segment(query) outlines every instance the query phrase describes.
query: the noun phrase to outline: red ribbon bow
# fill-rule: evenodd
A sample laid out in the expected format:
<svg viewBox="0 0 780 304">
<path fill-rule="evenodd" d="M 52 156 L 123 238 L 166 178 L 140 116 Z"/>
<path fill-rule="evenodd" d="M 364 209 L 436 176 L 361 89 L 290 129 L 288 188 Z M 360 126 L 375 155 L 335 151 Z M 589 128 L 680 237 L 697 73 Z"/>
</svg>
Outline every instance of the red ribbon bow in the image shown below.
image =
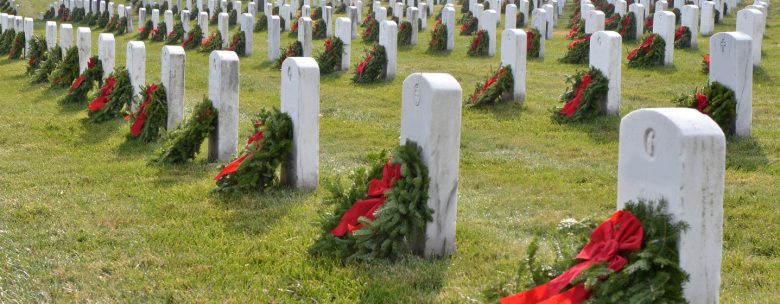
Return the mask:
<svg viewBox="0 0 780 304">
<path fill-rule="evenodd" d="M 75 79 L 72 84 L 69 91 L 72 91 L 78 89 L 81 85 L 86 79 L 87 78 L 83 75 L 79 75 L 78 78 Z"/>
<path fill-rule="evenodd" d="M 235 160 L 226 166 L 214 177 L 214 181 L 218 181 L 227 175 L 235 172 L 240 166 L 245 159 L 252 155 L 252 153 L 246 153 Z M 264 131 L 259 131 L 249 138 L 246 145 L 248 149 L 253 143 L 261 141 L 264 137 Z"/>
<path fill-rule="evenodd" d="M 339 223 L 330 233 L 335 236 L 340 237 L 348 233 L 359 229 L 363 226 L 359 223 L 359 217 L 364 217 L 370 220 L 374 220 L 374 214 L 384 203 L 386 198 L 385 193 L 392 188 L 393 182 L 401 177 L 401 166 L 388 162 L 384 165 L 383 172 L 383 176 L 381 180 L 374 179 L 370 181 L 368 189 L 368 198 L 357 202 L 343 215 Z"/>
<path fill-rule="evenodd" d="M 641 249 L 643 239 L 643 228 L 641 222 L 630 212 L 621 210 L 616 212 L 606 221 L 598 226 L 591 234 L 591 240 L 581 251 L 576 258 L 584 261 L 569 269 L 559 276 L 547 283 L 526 291 L 501 299 L 500 304 L 548 304 L 563 303 L 576 304 L 584 302 L 589 296 L 590 292 L 586 290 L 584 284 L 579 284 L 567 290 L 563 291 L 574 279 L 591 266 L 598 263 L 606 262 L 609 268 L 616 271 L 621 269 L 627 264 L 627 260 L 619 254 Z"/>
<path fill-rule="evenodd" d="M 108 97 L 112 94 L 115 84 L 116 79 L 112 76 L 106 79 L 106 84 L 100 88 L 101 94 L 91 102 L 88 106 L 89 111 L 94 112 L 102 109 L 108 101 Z"/>
<path fill-rule="evenodd" d="M 146 98 L 139 108 L 138 112 L 139 114 L 137 118 L 131 127 L 131 133 L 134 137 L 138 137 L 140 134 L 147 115 L 146 107 L 153 101 L 152 97 L 154 92 L 158 88 L 156 84 L 153 84 L 147 88 L 146 94 Z"/>
<path fill-rule="evenodd" d="M 705 109 L 709 106 L 708 99 L 708 98 L 705 94 L 701 93 L 697 93 L 695 94 L 696 104 L 696 109 L 702 113 L 709 115 L 709 114 L 705 112 Z"/>
<path fill-rule="evenodd" d="M 563 108 L 561 109 L 560 113 L 568 117 L 572 116 L 576 111 L 579 105 L 584 97 L 584 92 L 592 82 L 592 77 L 589 73 L 583 76 L 581 82 L 580 80 L 580 85 L 576 89 L 574 98 L 565 104 Z"/>
</svg>

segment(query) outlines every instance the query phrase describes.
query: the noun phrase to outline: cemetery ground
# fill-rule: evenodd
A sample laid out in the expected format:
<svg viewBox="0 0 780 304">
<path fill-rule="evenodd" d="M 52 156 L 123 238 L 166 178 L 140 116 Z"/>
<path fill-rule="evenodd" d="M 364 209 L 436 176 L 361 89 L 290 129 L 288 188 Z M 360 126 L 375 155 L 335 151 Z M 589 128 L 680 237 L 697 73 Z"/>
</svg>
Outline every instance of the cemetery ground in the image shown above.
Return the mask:
<svg viewBox="0 0 780 304">
<path fill-rule="evenodd" d="M 569 3 L 542 60 L 528 60 L 527 97 L 523 105 L 507 103 L 484 110 L 463 110 L 456 254 L 449 258 L 430 260 L 412 257 L 396 262 L 349 263 L 310 256 L 306 251 L 320 235 L 319 214 L 330 210 L 321 202 L 326 190 L 309 193 L 283 189 L 245 195 L 216 194 L 212 179 L 222 165 L 205 162 L 206 144 L 195 161 L 181 166 L 161 166 L 148 164 L 160 145 L 127 141 L 128 123 L 121 119 L 101 124 L 87 124 L 85 105 L 67 106 L 57 103 L 66 91 L 29 83 L 23 61 L 0 60 L 0 155 L 0 302 L 56 301 L 61 302 L 311 302 L 426 303 L 486 301 L 485 293 L 518 272 L 532 238 L 546 236 L 563 218 L 602 220 L 615 209 L 619 117 L 605 117 L 586 123 L 559 126 L 549 118 L 566 86 L 564 77 L 587 66 L 557 63 L 570 41 L 563 39 L 573 4 Z M 721 292 L 722 303 L 780 303 L 780 101 L 780 22 L 772 5 L 766 33 L 762 66 L 754 70 L 753 137 L 728 140 L 724 205 L 724 247 Z M 320 184 L 364 164 L 365 155 L 395 146 L 399 140 L 402 81 L 413 72 L 443 72 L 452 74 L 463 87 L 464 97 L 499 64 L 499 58 L 473 58 L 465 55 L 471 37 L 456 36 L 456 49 L 450 53 L 426 54 L 432 21 L 416 47 L 399 47 L 397 78 L 372 85 L 354 85 L 350 79 L 354 69 L 321 78 Z M 708 38 L 700 38 L 698 50 L 675 50 L 675 65 L 644 70 L 627 68 L 623 58 L 621 117 L 638 108 L 674 106 L 673 99 L 707 83 L 701 68 L 702 55 L 707 54 Z M 250 134 L 250 119 L 264 107 L 279 107 L 280 72 L 266 58 L 266 32 L 255 33 L 253 56 L 240 58 L 240 139 Z M 186 60 L 186 106 L 188 111 L 207 94 L 208 54 L 189 51 Z M 146 83 L 159 82 L 161 44 L 147 41 Z M 117 66 L 124 63 L 126 42 L 135 39 L 135 32 L 117 37 Z M 44 10 L 49 1 L 20 1 L 25 16 Z M 355 39 L 352 48 L 352 66 L 362 58 L 369 45 Z M 733 31 L 735 19 L 730 15 L 714 31 Z M 324 50 L 324 40 L 314 40 L 315 54 Z M 282 32 L 283 47 L 296 38 Z M 545 259 L 554 260 L 553 248 L 545 248 Z M 44 24 L 36 21 L 36 32 L 43 37 Z M 625 55 L 637 42 L 624 42 Z"/>
</svg>

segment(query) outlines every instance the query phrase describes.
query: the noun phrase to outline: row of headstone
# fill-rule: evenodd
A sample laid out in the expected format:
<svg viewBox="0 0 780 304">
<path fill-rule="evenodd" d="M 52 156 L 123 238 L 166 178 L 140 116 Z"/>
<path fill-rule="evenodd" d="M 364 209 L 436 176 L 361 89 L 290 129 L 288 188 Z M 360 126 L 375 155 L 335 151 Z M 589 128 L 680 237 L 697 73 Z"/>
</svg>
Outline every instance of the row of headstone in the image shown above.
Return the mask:
<svg viewBox="0 0 780 304">
<path fill-rule="evenodd" d="M 0 32 L 5 32 L 9 30 L 13 30 L 17 33 L 24 33 L 25 41 L 25 48 L 22 55 L 25 57 L 29 54 L 30 42 L 34 34 L 34 22 L 33 18 L 11 15 L 3 12 L 0 16 Z"/>
</svg>

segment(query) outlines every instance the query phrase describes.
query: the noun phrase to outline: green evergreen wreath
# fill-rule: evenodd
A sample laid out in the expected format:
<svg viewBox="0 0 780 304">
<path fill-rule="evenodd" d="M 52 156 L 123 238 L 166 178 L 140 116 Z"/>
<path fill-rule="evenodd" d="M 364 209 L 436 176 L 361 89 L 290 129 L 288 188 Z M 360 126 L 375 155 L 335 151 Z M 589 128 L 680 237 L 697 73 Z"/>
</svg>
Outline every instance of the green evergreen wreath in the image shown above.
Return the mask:
<svg viewBox="0 0 780 304">
<path fill-rule="evenodd" d="M 709 74 L 710 64 L 710 56 L 711 55 L 707 54 L 703 56 L 701 65 L 701 69 L 703 74 Z"/>
<path fill-rule="evenodd" d="M 368 261 L 376 259 L 397 260 L 410 252 L 410 240 L 413 234 L 425 231 L 426 226 L 432 219 L 433 210 L 427 206 L 429 184 L 428 169 L 422 160 L 420 147 L 414 142 L 408 141 L 392 150 L 392 159 L 388 162 L 386 151 L 369 156 L 369 168 L 356 168 L 348 178 L 349 184 L 345 185 L 342 177 L 328 182 L 325 187 L 329 194 L 324 200 L 325 204 L 334 206 L 333 213 L 323 213 L 321 219 L 323 230 L 322 235 L 309 250 L 311 255 L 328 257 L 346 261 Z M 400 165 L 401 177 L 392 183 L 392 189 L 384 193 L 385 201 L 374 214 L 375 219 L 371 221 L 363 216 L 358 220 L 362 227 L 341 237 L 334 236 L 331 231 L 338 226 L 344 214 L 358 201 L 368 197 L 368 184 L 373 179 L 381 179 L 385 164 Z"/>
<path fill-rule="evenodd" d="M 200 12 L 198 7 L 196 6 L 195 6 L 192 11 L 189 17 L 190 19 L 190 21 L 195 21 L 199 15 Z"/>
<path fill-rule="evenodd" d="M 218 116 L 218 111 L 214 108 L 211 100 L 204 98 L 195 108 L 193 112 L 193 116 L 183 123 L 175 130 L 170 133 L 157 157 L 151 161 L 154 163 L 173 164 L 182 164 L 195 157 L 200 150 L 200 147 L 204 140 L 215 130 Z"/>
<path fill-rule="evenodd" d="M 373 50 L 369 51 L 366 56 L 357 66 L 352 79 L 354 83 L 372 83 L 384 79 L 388 61 L 384 46 L 379 45 L 375 45 Z"/>
<path fill-rule="evenodd" d="M 267 26 L 268 20 L 265 14 L 260 14 L 254 26 L 253 32 L 263 32 L 267 30 Z"/>
<path fill-rule="evenodd" d="M 608 80 L 601 71 L 593 67 L 586 71 L 580 71 L 576 74 L 572 76 L 567 76 L 566 82 L 570 85 L 566 92 L 560 98 L 564 105 L 563 107 L 553 109 L 552 117 L 555 122 L 562 123 L 576 122 L 591 119 L 605 112 L 604 104 L 608 93 Z"/>
<path fill-rule="evenodd" d="M 130 115 L 131 125 L 131 133 L 129 138 L 134 138 L 144 142 L 151 142 L 158 139 L 166 127 L 168 111 L 167 98 L 166 91 L 163 85 L 152 84 L 143 87 L 144 100 L 139 106 L 138 110 Z"/>
<path fill-rule="evenodd" d="M 97 27 L 101 29 L 106 27 L 107 26 L 110 19 L 108 11 L 107 11 L 102 12 L 102 13 L 98 19 L 97 23 Z"/>
<path fill-rule="evenodd" d="M 65 88 L 71 85 L 74 80 L 79 76 L 79 62 L 78 51 L 76 47 L 70 47 L 66 52 L 65 56 L 62 61 L 58 63 L 56 67 L 49 76 L 49 82 L 52 87 Z"/>
<path fill-rule="evenodd" d="M 209 23 L 212 25 L 217 25 L 218 23 L 218 18 L 221 12 L 221 6 L 217 5 L 217 6 L 215 9 L 214 13 L 210 19 Z"/>
<path fill-rule="evenodd" d="M 23 32 L 19 32 L 15 37 L 13 41 L 12 45 L 10 49 L 8 58 L 11 59 L 17 59 L 21 58 L 25 48 L 26 39 L 25 38 L 25 33 Z"/>
<path fill-rule="evenodd" d="M 89 12 L 85 17 L 85 22 L 88 26 L 93 27 L 97 26 L 97 23 L 99 18 L 99 14 L 96 14 L 92 12 Z"/>
<path fill-rule="evenodd" d="M 128 23 L 127 17 L 121 17 L 118 22 L 115 31 L 115 35 L 119 36 L 124 35 L 127 31 L 128 25 L 127 21 Z"/>
<path fill-rule="evenodd" d="M 521 12 L 517 12 L 516 17 L 516 28 L 521 28 L 525 26 L 526 24 L 526 19 L 525 14 Z"/>
<path fill-rule="evenodd" d="M 167 37 L 167 26 L 165 22 L 159 22 L 157 28 L 151 31 L 151 41 L 156 42 L 164 42 Z"/>
<path fill-rule="evenodd" d="M 621 20 L 622 20 L 620 15 L 618 14 L 613 14 L 613 15 L 605 20 L 605 30 L 608 31 L 615 31 L 618 27 Z"/>
<path fill-rule="evenodd" d="M 681 26 L 676 29 L 675 33 L 675 37 L 674 48 L 679 49 L 683 49 L 690 48 L 692 39 L 691 32 L 689 28 L 685 26 Z"/>
<path fill-rule="evenodd" d="M 477 17 L 471 16 L 471 15 L 470 11 L 467 16 L 465 16 L 460 20 L 463 20 L 463 23 L 460 28 L 460 35 L 471 35 L 477 31 L 478 27 L 478 23 L 479 21 Z"/>
<path fill-rule="evenodd" d="M 473 38 L 467 53 L 470 56 L 488 56 L 488 51 L 489 40 L 490 38 L 488 32 L 485 30 L 479 30 Z"/>
<path fill-rule="evenodd" d="M 64 104 L 82 103 L 87 100 L 88 93 L 92 90 L 96 82 L 102 85 L 102 80 L 103 70 L 102 63 L 96 55 L 88 59 L 88 65 L 87 69 L 73 81 L 66 94 L 61 101 Z"/>
<path fill-rule="evenodd" d="M 47 52 L 43 62 L 42 62 L 40 66 L 34 73 L 32 80 L 33 83 L 42 83 L 47 82 L 51 73 L 55 70 L 57 65 L 62 61 L 62 51 L 61 46 L 57 45 Z"/>
<path fill-rule="evenodd" d="M 147 40 L 150 35 L 153 29 L 153 24 L 151 20 L 147 20 L 147 21 L 144 26 L 144 27 L 139 28 L 139 34 L 138 39 L 142 41 Z"/>
<path fill-rule="evenodd" d="M 312 38 L 315 39 L 325 39 L 327 36 L 327 30 L 326 26 L 327 26 L 324 20 L 325 19 L 316 19 L 313 23 L 312 34 Z"/>
<path fill-rule="evenodd" d="M 40 67 L 42 62 L 46 59 L 47 44 L 45 40 L 36 35 L 33 35 L 30 41 L 30 44 L 28 58 L 28 63 L 26 71 L 26 75 L 34 75 L 35 71 Z"/>
<path fill-rule="evenodd" d="M 398 45 L 402 46 L 411 45 L 412 29 L 412 25 L 409 21 L 405 21 L 400 24 L 398 32 L 397 41 Z"/>
<path fill-rule="evenodd" d="M 0 37 L 0 55 L 7 55 L 10 51 L 11 47 L 12 49 L 13 42 L 16 36 L 16 33 L 14 29 L 7 29 Z"/>
<path fill-rule="evenodd" d="M 730 89 L 718 82 L 714 82 L 704 87 L 696 89 L 693 95 L 678 97 L 675 101 L 679 106 L 697 109 L 700 112 L 709 116 L 720 126 L 724 133 L 730 135 L 734 134 L 736 119 L 736 109 L 737 103 L 735 93 Z"/>
<path fill-rule="evenodd" d="M 206 40 L 202 42 L 201 47 L 201 52 L 208 53 L 217 50 L 221 50 L 223 41 L 221 33 L 218 30 L 209 36 Z"/>
<path fill-rule="evenodd" d="M 115 15 L 111 17 L 110 17 L 109 21 L 106 25 L 104 31 L 105 32 L 114 32 L 116 29 L 118 25 L 118 17 L 119 16 Z"/>
<path fill-rule="evenodd" d="M 447 41 L 448 35 L 446 26 L 442 24 L 442 20 L 438 18 L 434 25 L 432 33 L 432 37 L 428 47 L 428 51 L 433 52 L 441 52 L 447 50 Z"/>
<path fill-rule="evenodd" d="M 237 11 L 235 10 L 230 10 L 228 16 L 228 25 L 231 26 L 235 26 L 237 23 Z"/>
<path fill-rule="evenodd" d="M 563 63 L 572 64 L 587 64 L 589 60 L 590 40 L 591 35 L 589 34 L 579 39 L 572 41 L 568 46 L 566 54 L 561 59 L 560 57 L 559 62 Z"/>
<path fill-rule="evenodd" d="M 276 69 L 281 69 L 283 63 L 286 58 L 291 57 L 302 57 L 303 53 L 302 44 L 298 41 L 294 41 L 285 49 L 280 49 L 280 56 L 277 60 L 275 66 Z"/>
<path fill-rule="evenodd" d="M 292 21 L 291 28 L 289 34 L 290 36 L 297 37 L 298 30 L 300 18 L 300 16 L 298 17 Z"/>
<path fill-rule="evenodd" d="M 644 28 L 643 32 L 648 33 L 652 33 L 653 29 L 653 20 L 654 20 L 652 15 L 651 15 L 647 17 L 644 22 Z"/>
<path fill-rule="evenodd" d="M 366 42 L 378 42 L 379 38 L 379 24 L 377 20 L 373 19 L 367 24 L 366 28 L 361 35 L 363 41 Z"/>
<path fill-rule="evenodd" d="M 567 38 L 571 40 L 576 40 L 580 39 L 586 35 L 585 32 L 585 22 L 584 20 L 580 20 L 570 27 L 570 30 L 568 34 L 567 33 Z"/>
<path fill-rule="evenodd" d="M 675 7 L 675 8 L 672 9 L 673 14 L 675 15 L 675 24 L 680 24 L 681 22 L 681 13 L 680 9 Z"/>
<path fill-rule="evenodd" d="M 505 94 L 512 94 L 514 82 L 511 67 L 509 65 L 501 67 L 482 83 L 476 83 L 474 92 L 467 99 L 465 103 L 466 107 L 479 107 L 496 104 L 502 101 Z"/>
<path fill-rule="evenodd" d="M 203 39 L 203 33 L 200 25 L 196 24 L 191 31 L 187 34 L 187 38 L 182 42 L 181 46 L 186 50 L 196 49 L 200 46 Z"/>
<path fill-rule="evenodd" d="M 58 16 L 59 16 L 59 20 L 57 20 L 61 23 L 65 23 L 67 22 L 69 18 L 68 16 L 70 12 L 65 6 L 64 4 L 62 5 L 60 5 Z"/>
<path fill-rule="evenodd" d="M 675 220 L 668 212 L 666 201 L 650 202 L 642 200 L 636 202 L 627 202 L 623 210 L 630 212 L 641 222 L 643 233 L 641 249 L 624 254 L 627 264 L 617 272 L 608 268 L 606 263 L 595 264 L 580 274 L 570 285 L 584 283 L 586 288 L 590 293 L 587 303 L 609 304 L 620 303 L 638 304 L 643 303 L 687 303 L 684 297 L 682 285 L 688 280 L 688 274 L 679 266 L 679 255 L 678 242 L 681 235 L 688 227 L 687 223 Z M 485 291 L 487 300 L 491 301 L 547 283 L 577 263 L 576 256 L 589 241 L 591 231 L 596 227 L 596 223 L 589 219 L 578 221 L 574 219 L 565 219 L 559 223 L 557 229 L 551 233 L 546 234 L 544 238 L 553 241 L 548 245 L 540 245 L 539 238 L 535 238 L 528 247 L 525 259 L 517 275 L 500 281 L 496 286 Z M 553 262 L 539 255 L 542 250 L 555 257 Z"/>
<path fill-rule="evenodd" d="M 165 44 L 170 45 L 178 44 L 181 42 L 184 37 L 185 32 L 184 34 L 183 23 L 179 22 L 175 24 L 171 33 L 167 34 L 166 41 L 165 39 Z"/>
<path fill-rule="evenodd" d="M 367 13 L 361 22 L 359 26 L 364 28 L 368 26 L 371 21 L 375 19 L 375 13 L 373 12 L 369 12 L 368 15 Z M 371 5 L 370 7 L 372 7 Z"/>
<path fill-rule="evenodd" d="M 324 51 L 317 57 L 317 61 L 320 68 L 320 74 L 322 75 L 329 74 L 341 68 L 343 49 L 344 43 L 340 38 L 336 37 L 330 37 L 325 42 L 325 47 Z"/>
<path fill-rule="evenodd" d="M 254 130 L 242 152 L 215 177 L 218 192 L 243 192 L 262 191 L 279 183 L 276 173 L 284 160 L 289 154 L 292 148 L 293 123 L 290 117 L 276 109 L 270 110 L 263 109 L 254 121 Z"/>
<path fill-rule="evenodd" d="M 129 72 L 124 67 L 118 68 L 107 77 L 104 86 L 99 89 L 96 95 L 88 106 L 88 121 L 92 123 L 98 123 L 110 120 L 120 116 L 123 106 L 129 106 L 130 100 L 132 100 L 133 90 L 130 80 Z"/>
<path fill-rule="evenodd" d="M 244 32 L 239 29 L 237 33 L 232 36 L 231 43 L 226 50 L 230 51 L 234 51 L 237 55 L 242 57 L 246 55 L 246 37 Z"/>
<path fill-rule="evenodd" d="M 310 15 L 310 17 L 312 20 L 316 20 L 323 19 L 323 12 L 322 14 L 323 7 L 320 7 L 313 9 Z"/>
<path fill-rule="evenodd" d="M 616 30 L 623 38 L 624 41 L 632 41 L 637 39 L 636 34 L 636 16 L 633 12 L 629 12 L 629 13 L 622 17 L 620 21 Z"/>
<path fill-rule="evenodd" d="M 643 35 L 642 39 L 642 43 L 639 48 L 632 50 L 627 57 L 629 67 L 636 67 L 643 68 L 655 66 L 663 64 L 665 53 L 665 41 L 659 35 L 652 33 Z"/>
<path fill-rule="evenodd" d="M 541 33 L 537 29 L 531 29 L 526 31 L 527 41 L 527 58 L 540 58 L 541 38 L 542 40 Z"/>
<path fill-rule="evenodd" d="M 55 9 L 52 7 L 50 7 L 44 14 L 43 20 L 47 21 L 52 20 L 54 20 L 55 14 Z"/>
</svg>

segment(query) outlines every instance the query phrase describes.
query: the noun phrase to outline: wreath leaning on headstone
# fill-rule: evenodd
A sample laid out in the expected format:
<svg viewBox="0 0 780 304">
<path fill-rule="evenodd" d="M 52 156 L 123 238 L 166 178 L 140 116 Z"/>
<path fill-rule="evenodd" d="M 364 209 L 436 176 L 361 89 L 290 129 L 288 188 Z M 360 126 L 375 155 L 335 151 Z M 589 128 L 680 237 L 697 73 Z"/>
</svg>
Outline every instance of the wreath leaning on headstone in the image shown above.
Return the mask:
<svg viewBox="0 0 780 304">
<path fill-rule="evenodd" d="M 677 221 L 667 212 L 667 201 L 649 202 L 640 200 L 639 202 L 628 202 L 623 209 L 616 212 L 608 219 L 593 229 L 594 223 L 589 220 L 578 221 L 573 219 L 567 219 L 558 224 L 558 229 L 546 237 L 555 241 L 551 246 L 540 246 L 538 239 L 534 239 L 528 247 L 524 268 L 529 270 L 501 284 L 507 286 L 514 285 L 516 290 L 507 290 L 501 287 L 489 293 L 488 298 L 503 297 L 524 287 L 529 290 L 500 299 L 500 304 L 533 303 L 631 303 L 686 303 L 682 286 L 688 279 L 688 274 L 680 267 L 678 243 L 680 236 L 689 227 L 685 222 Z M 556 261 L 552 264 L 545 264 L 538 255 L 541 248 L 555 248 Z M 620 249 L 614 250 L 605 244 L 615 244 Z"/>
<path fill-rule="evenodd" d="M 411 45 L 412 29 L 412 25 L 409 21 L 405 21 L 400 24 L 398 32 L 397 40 L 399 46 L 404 46 Z"/>
<path fill-rule="evenodd" d="M 703 56 L 701 66 L 702 73 L 707 74 L 709 74 L 710 64 L 710 55 L 708 54 L 704 55 Z"/>
<path fill-rule="evenodd" d="M 242 153 L 220 171 L 214 178 L 217 184 L 217 191 L 226 192 L 235 191 L 239 192 L 262 191 L 275 185 L 279 182 L 276 172 L 292 149 L 293 124 L 290 116 L 276 109 L 268 110 L 263 109 L 254 121 L 254 132 L 248 139 Z"/>
<path fill-rule="evenodd" d="M 322 75 L 329 74 L 339 69 L 341 65 L 342 59 L 342 55 L 344 43 L 340 38 L 336 37 L 330 37 L 325 42 L 325 48 L 323 52 L 317 57 L 317 61 L 320 68 L 320 74 Z"/>
<path fill-rule="evenodd" d="M 593 67 L 586 71 L 580 71 L 576 74 L 572 76 L 567 76 L 566 82 L 571 85 L 561 97 L 561 101 L 565 103 L 563 107 L 553 109 L 552 119 L 559 123 L 575 122 L 590 119 L 604 112 L 607 109 L 603 109 L 608 91 L 608 80 L 601 71 Z"/>
<path fill-rule="evenodd" d="M 415 142 L 408 141 L 394 149 L 389 160 L 385 151 L 377 155 L 369 155 L 370 166 L 366 168 L 357 168 L 348 178 L 350 183 L 345 185 L 342 178 L 332 180 L 325 186 L 329 194 L 324 200 L 325 204 L 334 206 L 333 213 L 323 214 L 322 219 L 323 234 L 308 251 L 313 255 L 330 257 L 345 261 L 383 259 L 396 260 L 410 252 L 410 242 L 413 234 L 423 233 L 428 222 L 432 220 L 433 210 L 427 206 L 429 184 L 428 169 L 422 161 L 421 150 Z"/>
<path fill-rule="evenodd" d="M 636 49 L 632 50 L 627 57 L 629 67 L 639 67 L 644 68 L 663 64 L 665 53 L 665 41 L 658 34 L 650 33 L 643 36 L 641 45 Z"/>
<path fill-rule="evenodd" d="M 153 29 L 153 24 L 151 20 L 147 20 L 147 21 L 144 26 L 138 29 L 139 34 L 138 39 L 142 41 L 147 40 L 150 35 Z"/>
<path fill-rule="evenodd" d="M 379 45 L 375 45 L 373 50 L 369 51 L 367 55 L 357 66 L 352 80 L 356 83 L 371 83 L 384 79 L 388 61 L 384 46 Z"/>
<path fill-rule="evenodd" d="M 170 164 L 182 164 L 195 157 L 198 152 L 203 141 L 215 130 L 218 116 L 217 110 L 213 106 L 212 101 L 205 97 L 195 108 L 191 117 L 175 130 L 170 133 L 157 157 L 151 161 L 155 163 Z"/>
<path fill-rule="evenodd" d="M 734 91 L 717 82 L 714 82 L 704 87 L 696 89 L 693 95 L 679 97 L 675 101 L 679 106 L 693 108 L 710 117 L 719 125 L 725 134 L 734 135 L 736 118 L 736 108 L 737 104 Z"/>
<path fill-rule="evenodd" d="M 246 55 L 246 37 L 243 31 L 239 29 L 236 34 L 234 34 L 231 40 L 230 45 L 224 50 L 230 51 L 234 51 L 237 55 L 242 57 Z"/>
<path fill-rule="evenodd" d="M 428 51 L 435 52 L 447 51 L 447 43 L 448 35 L 446 26 L 442 24 L 442 19 L 437 19 L 437 20 L 433 27 L 432 36 L 431 40 L 429 44 Z"/>
<path fill-rule="evenodd" d="M 563 57 L 558 60 L 562 63 L 575 64 L 587 64 L 589 60 L 590 40 L 591 36 L 592 35 L 588 34 L 579 39 L 573 41 L 568 44 L 567 51 Z"/>
<path fill-rule="evenodd" d="M 540 51 L 542 40 L 541 33 L 536 29 L 530 29 L 526 31 L 527 41 L 527 53 L 526 58 L 540 58 Z"/>
<path fill-rule="evenodd" d="M 181 42 L 184 37 L 184 32 L 183 25 L 181 22 L 177 22 L 174 26 L 172 31 L 168 34 L 167 35 L 165 42 L 165 44 L 169 45 L 178 44 Z"/>
<path fill-rule="evenodd" d="M 327 26 L 324 20 L 325 19 L 319 18 L 321 19 L 313 19 L 312 34 L 312 38 L 315 39 L 325 39 L 327 36 Z"/>
<path fill-rule="evenodd" d="M 689 28 L 685 26 L 681 26 L 676 29 L 674 39 L 675 39 L 674 46 L 677 49 L 683 49 L 690 48 L 692 39 L 691 32 Z"/>
<path fill-rule="evenodd" d="M 19 32 L 15 37 L 13 41 L 10 49 L 8 58 L 11 59 L 17 59 L 21 58 L 22 55 L 25 48 L 26 41 L 24 32 Z"/>
<path fill-rule="evenodd" d="M 61 46 L 57 45 L 49 51 L 47 51 L 43 62 L 41 63 L 39 68 L 35 70 L 35 72 L 32 78 L 32 83 L 43 83 L 48 81 L 50 74 L 54 71 L 56 67 L 62 60 L 62 51 Z"/>
<path fill-rule="evenodd" d="M 570 30 L 566 37 L 571 40 L 575 40 L 580 39 L 585 36 L 585 24 L 584 20 L 580 20 L 570 27 Z"/>
<path fill-rule="evenodd" d="M 150 34 L 151 36 L 151 41 L 156 42 L 164 42 L 167 37 L 167 24 L 164 22 L 160 22 L 157 27 L 157 28 L 153 29 Z"/>
<path fill-rule="evenodd" d="M 102 85 L 102 80 L 103 70 L 102 63 L 96 55 L 88 59 L 88 66 L 72 83 L 66 94 L 61 101 L 64 104 L 82 103 L 86 101 L 88 94 L 92 89 L 96 82 Z"/>
<path fill-rule="evenodd" d="M 379 40 L 379 24 L 377 20 L 373 19 L 367 24 L 366 28 L 361 35 L 363 41 L 366 42 L 378 42 Z"/>
<path fill-rule="evenodd" d="M 280 49 L 280 56 L 277 60 L 275 67 L 277 69 L 281 69 L 283 63 L 286 58 L 291 57 L 303 57 L 303 50 L 302 45 L 300 41 L 295 41 L 291 43 L 286 49 Z"/>
<path fill-rule="evenodd" d="M 0 36 L 0 55 L 7 55 L 10 51 L 11 47 L 12 49 L 13 42 L 16 36 L 16 31 L 13 29 L 8 29 L 1 35 Z"/>
<path fill-rule="evenodd" d="M 131 138 L 135 138 L 143 142 L 151 142 L 157 140 L 161 134 L 161 130 L 166 127 L 168 111 L 167 110 L 168 107 L 165 86 L 154 84 L 143 87 L 144 96 L 144 100 L 140 105 L 137 110 L 126 118 L 132 121 L 130 132 Z"/>
<path fill-rule="evenodd" d="M 116 29 L 118 25 L 118 15 L 113 15 L 109 20 L 105 27 L 104 32 L 114 32 Z"/>
<path fill-rule="evenodd" d="M 476 34 L 472 40 L 469 48 L 467 52 L 468 56 L 488 56 L 488 48 L 490 36 L 486 30 L 479 30 Z"/>
<path fill-rule="evenodd" d="M 508 65 L 500 68 L 482 83 L 477 83 L 475 87 L 475 91 L 468 97 L 465 103 L 466 107 L 478 107 L 496 104 L 500 102 L 505 94 L 512 94 L 513 90 L 513 77 L 511 67 Z"/>
<path fill-rule="evenodd" d="M 187 35 L 187 36 L 183 41 L 181 45 L 185 50 L 189 50 L 194 49 L 200 46 L 203 39 L 203 33 L 200 25 L 196 24 L 193 28 Z"/>
<path fill-rule="evenodd" d="M 33 35 L 30 41 L 29 51 L 28 58 L 28 63 L 26 71 L 26 75 L 33 75 L 37 69 L 41 66 L 41 63 L 46 59 L 47 44 L 45 40 L 36 35 Z"/>
<path fill-rule="evenodd" d="M 216 31 L 209 36 L 209 37 L 202 41 L 201 45 L 201 49 L 200 51 L 205 53 L 209 53 L 216 50 L 221 50 L 223 41 L 220 31 Z"/>
<path fill-rule="evenodd" d="M 479 21 L 477 17 L 470 16 L 470 12 L 469 15 L 462 17 L 466 19 L 464 21 L 462 18 L 463 22 L 463 23 L 460 28 L 460 35 L 470 35 L 477 31 L 478 27 L 478 23 Z"/>
<path fill-rule="evenodd" d="M 375 17 L 375 13 L 373 12 L 369 12 L 371 13 L 366 14 L 362 21 L 361 22 L 360 27 L 367 27 L 372 20 L 375 20 L 374 15 Z"/>
<path fill-rule="evenodd" d="M 132 85 L 130 81 L 129 73 L 125 67 L 118 68 L 107 77 L 103 86 L 98 90 L 97 95 L 87 106 L 88 112 L 88 121 L 94 123 L 98 123 L 110 120 L 115 118 L 120 117 L 122 109 L 132 97 L 133 93 Z"/>
<path fill-rule="evenodd" d="M 516 28 L 521 28 L 525 26 L 526 24 L 526 17 L 524 13 L 522 12 L 517 12 L 516 17 Z"/>
<path fill-rule="evenodd" d="M 97 27 L 103 29 L 101 28 L 105 28 L 108 24 L 110 19 L 108 11 L 104 11 L 99 17 L 97 23 Z"/>
<path fill-rule="evenodd" d="M 633 12 L 629 12 L 629 13 L 622 17 L 620 21 L 616 30 L 623 38 L 624 41 L 632 41 L 637 39 L 636 34 L 636 16 Z"/>
<path fill-rule="evenodd" d="M 128 22 L 127 17 L 120 17 L 115 30 L 115 35 L 119 36 L 124 35 L 127 31 L 128 26 Z"/>
<path fill-rule="evenodd" d="M 267 30 L 268 20 L 265 14 L 260 14 L 254 26 L 253 31 L 256 32 L 263 32 Z"/>
<path fill-rule="evenodd" d="M 66 88 L 72 84 L 79 74 L 79 63 L 78 50 L 75 46 L 68 49 L 63 59 L 58 63 L 56 67 L 49 76 L 49 82 L 52 87 Z"/>
</svg>

